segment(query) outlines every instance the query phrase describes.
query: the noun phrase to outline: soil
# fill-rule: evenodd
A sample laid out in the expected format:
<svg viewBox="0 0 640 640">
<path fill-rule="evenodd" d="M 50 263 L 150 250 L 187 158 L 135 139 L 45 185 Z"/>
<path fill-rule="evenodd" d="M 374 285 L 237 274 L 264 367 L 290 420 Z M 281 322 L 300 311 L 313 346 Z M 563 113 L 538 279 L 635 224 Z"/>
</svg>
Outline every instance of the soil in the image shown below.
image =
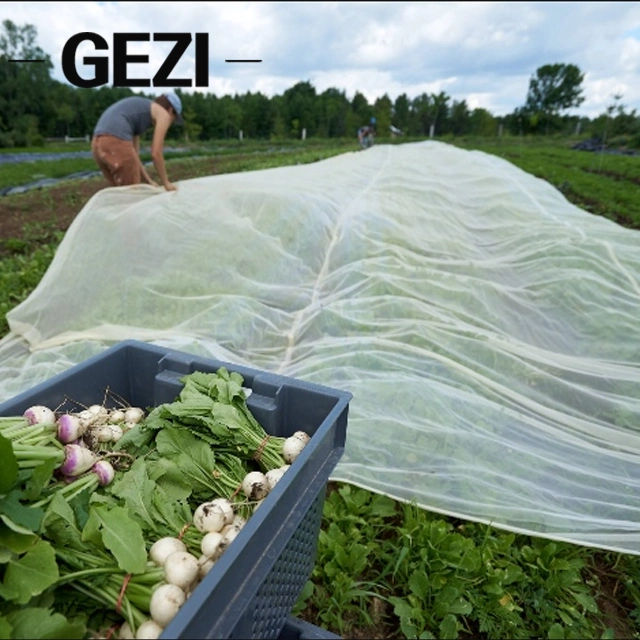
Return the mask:
<svg viewBox="0 0 640 640">
<path fill-rule="evenodd" d="M 94 194 L 108 186 L 105 180 L 100 176 L 90 178 L 66 181 L 56 185 L 31 190 L 24 193 L 0 197 L 0 256 L 8 251 L 4 242 L 9 239 L 27 241 L 34 240 L 33 228 L 40 226 L 50 232 L 56 230 L 65 232 L 79 212 Z M 200 158 L 196 164 L 187 159 L 171 161 L 169 175 L 172 182 L 221 173 L 221 161 L 215 158 L 207 159 Z M 151 177 L 157 180 L 157 176 L 150 170 Z"/>
</svg>

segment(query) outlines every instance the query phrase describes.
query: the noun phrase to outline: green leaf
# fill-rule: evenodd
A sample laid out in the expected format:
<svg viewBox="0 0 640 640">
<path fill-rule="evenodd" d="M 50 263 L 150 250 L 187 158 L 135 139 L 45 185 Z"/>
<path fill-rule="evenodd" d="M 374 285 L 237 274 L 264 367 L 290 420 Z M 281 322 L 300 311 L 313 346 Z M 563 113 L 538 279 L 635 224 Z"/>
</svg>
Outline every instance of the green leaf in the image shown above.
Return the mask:
<svg viewBox="0 0 640 640">
<path fill-rule="evenodd" d="M 430 585 L 429 580 L 425 572 L 419 570 L 413 572 L 409 579 L 408 584 L 411 591 L 422 601 L 426 601 L 430 593 Z"/>
<path fill-rule="evenodd" d="M 130 469 L 114 482 L 111 488 L 111 493 L 123 500 L 128 508 L 140 518 L 153 530 L 155 527 L 155 522 L 150 509 L 152 501 L 155 484 L 147 475 L 147 466 L 144 459 L 140 458 L 135 460 Z"/>
<path fill-rule="evenodd" d="M 549 629 L 548 634 L 548 638 L 551 640 L 562 640 L 565 638 L 564 627 L 558 623 L 554 623 Z"/>
<path fill-rule="evenodd" d="M 21 554 L 32 548 L 38 539 L 37 535 L 31 532 L 23 533 L 19 533 L 8 526 L 4 523 L 0 523 L 0 547 L 4 546 L 12 552 L 14 553 Z"/>
<path fill-rule="evenodd" d="M 43 522 L 43 526 L 47 536 L 51 540 L 58 546 L 72 548 L 78 550 L 86 550 L 86 545 L 82 539 L 82 534 L 80 529 L 77 524 L 75 515 L 72 508 L 60 494 L 55 494 L 48 507 Z"/>
<path fill-rule="evenodd" d="M 13 628 L 9 622 L 5 617 L 0 616 L 0 640 L 9 640 L 14 637 L 12 633 Z"/>
<path fill-rule="evenodd" d="M 101 521 L 95 509 L 90 509 L 88 519 L 82 531 L 82 541 L 91 542 L 99 548 L 105 548 L 100 530 Z"/>
<path fill-rule="evenodd" d="M 41 496 L 42 490 L 50 481 L 53 475 L 54 470 L 60 464 L 55 460 L 48 460 L 33 469 L 31 476 L 25 485 L 25 489 L 24 496 L 27 501 L 37 501 Z"/>
<path fill-rule="evenodd" d="M 593 597 L 585 593 L 579 592 L 573 592 L 574 597 L 585 610 L 591 613 L 598 613 L 599 609 Z"/>
<path fill-rule="evenodd" d="M 0 460 L 3 462 L 0 465 L 0 494 L 7 494 L 15 482 L 18 474 L 18 465 L 11 442 L 5 437 L 0 435 Z"/>
<path fill-rule="evenodd" d="M 0 499 L 0 511 L 3 521 L 9 526 L 13 528 L 10 522 L 34 532 L 38 531 L 44 515 L 44 511 L 40 508 L 35 508 L 24 505 L 19 501 L 23 494 L 18 491 L 13 491 Z"/>
<path fill-rule="evenodd" d="M 449 614 L 444 617 L 439 626 L 440 635 L 438 636 L 443 640 L 455 640 L 458 636 L 458 627 L 456 618 L 453 614 Z"/>
<path fill-rule="evenodd" d="M 29 551 L 18 559 L 9 561 L 5 574 L 3 583 L 0 587 L 0 595 L 6 599 L 14 601 L 18 604 L 27 604 L 32 597 L 41 593 L 56 582 L 59 576 L 54 549 L 48 541 L 40 540 Z"/>
<path fill-rule="evenodd" d="M 52 640 L 57 639 L 79 640 L 85 637 L 86 629 L 84 625 L 78 622 L 70 623 L 63 615 L 41 608 L 32 607 L 12 612 L 7 617 L 13 627 L 12 638 L 16 640 L 23 639 L 31 639 L 35 638 Z"/>
<path fill-rule="evenodd" d="M 144 573 L 147 562 L 147 554 L 142 529 L 129 515 L 129 509 L 124 507 L 116 507 L 109 509 L 103 506 L 93 507 L 100 522 L 103 544 L 112 553 L 121 569 L 128 573 Z"/>
</svg>

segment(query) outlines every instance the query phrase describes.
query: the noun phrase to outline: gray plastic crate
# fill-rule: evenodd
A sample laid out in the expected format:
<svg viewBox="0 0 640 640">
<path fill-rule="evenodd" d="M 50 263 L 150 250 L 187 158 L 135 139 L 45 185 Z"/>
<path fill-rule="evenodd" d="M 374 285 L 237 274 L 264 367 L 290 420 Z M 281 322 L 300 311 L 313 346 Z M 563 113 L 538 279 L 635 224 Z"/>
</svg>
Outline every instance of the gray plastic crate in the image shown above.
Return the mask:
<svg viewBox="0 0 640 640">
<path fill-rule="evenodd" d="M 286 624 L 277 640 L 340 640 L 340 636 L 307 622 L 291 616 L 287 620 Z"/>
<path fill-rule="evenodd" d="M 271 436 L 285 437 L 300 429 L 313 436 L 304 450 L 245 526 L 163 633 L 163 638 L 278 638 L 290 617 L 290 613 L 313 569 L 327 482 L 344 449 L 350 393 L 220 361 L 202 358 L 132 340 L 123 342 L 0 405 L 0 416 L 18 415 L 31 405 L 40 404 L 55 408 L 67 400 L 64 410 L 70 410 L 68 398 L 85 406 L 103 402 L 107 388 L 133 405 L 147 408 L 175 400 L 181 389 L 180 378 L 194 371 L 214 372 L 222 366 L 243 376 L 245 386 L 252 390 L 246 405 Z"/>
</svg>

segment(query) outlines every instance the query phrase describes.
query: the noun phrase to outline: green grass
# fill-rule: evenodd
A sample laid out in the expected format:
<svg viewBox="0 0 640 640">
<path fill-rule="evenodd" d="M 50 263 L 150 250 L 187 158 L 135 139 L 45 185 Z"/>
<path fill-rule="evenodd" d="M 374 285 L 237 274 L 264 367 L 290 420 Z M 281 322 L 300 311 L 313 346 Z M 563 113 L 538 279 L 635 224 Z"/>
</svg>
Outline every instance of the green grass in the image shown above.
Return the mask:
<svg viewBox="0 0 640 640">
<path fill-rule="evenodd" d="M 640 557 L 607 552 L 505 532 L 484 525 L 447 518 L 347 485 L 336 485 L 325 503 L 316 567 L 293 613 L 345 637 L 468 638 L 640 638 Z M 450 139 L 451 144 L 496 154 L 560 188 L 569 200 L 599 215 L 616 218 L 632 226 L 640 221 L 637 198 L 640 159 L 570 151 L 571 139 L 490 139 Z M 242 145 L 230 141 L 190 148 L 190 157 L 168 160 L 175 167 L 182 166 L 194 177 L 205 172 L 212 155 L 220 159 L 220 172 L 241 171 L 314 161 L 355 148 L 352 141 L 257 143 Z M 4 257 L 0 259 L 0 313 L 4 313 L 29 295 L 44 273 L 62 236 L 51 224 L 27 226 L 23 237 L 4 240 Z M 69 185 L 69 201 L 73 202 L 74 186 Z M 0 336 L 9 329 L 0 324 Z"/>
</svg>

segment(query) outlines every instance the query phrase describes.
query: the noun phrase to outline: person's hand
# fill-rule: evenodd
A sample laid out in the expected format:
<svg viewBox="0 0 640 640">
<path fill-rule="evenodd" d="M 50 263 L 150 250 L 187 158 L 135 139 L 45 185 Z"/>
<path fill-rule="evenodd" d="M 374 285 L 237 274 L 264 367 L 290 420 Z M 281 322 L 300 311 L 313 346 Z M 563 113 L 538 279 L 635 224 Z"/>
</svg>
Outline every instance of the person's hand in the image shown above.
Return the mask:
<svg viewBox="0 0 640 640">
<path fill-rule="evenodd" d="M 165 185 L 165 189 L 168 191 L 177 191 L 177 187 L 173 184 L 169 182 Z"/>
<path fill-rule="evenodd" d="M 159 187 L 159 184 L 153 180 L 151 179 L 149 179 L 148 184 L 153 187 Z"/>
</svg>

